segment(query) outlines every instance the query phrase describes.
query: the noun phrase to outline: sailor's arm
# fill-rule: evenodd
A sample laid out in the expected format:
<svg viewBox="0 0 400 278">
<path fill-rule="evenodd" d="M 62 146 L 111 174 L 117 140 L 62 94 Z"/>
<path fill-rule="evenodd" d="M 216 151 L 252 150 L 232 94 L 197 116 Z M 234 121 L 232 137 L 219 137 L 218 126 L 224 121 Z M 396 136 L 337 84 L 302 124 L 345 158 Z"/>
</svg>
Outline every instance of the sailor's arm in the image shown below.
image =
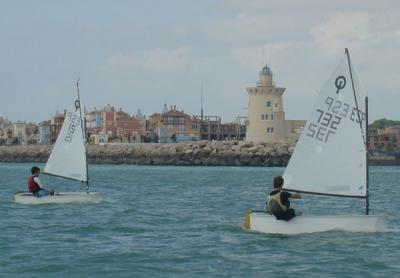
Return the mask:
<svg viewBox="0 0 400 278">
<path fill-rule="evenodd" d="M 296 199 L 300 199 L 301 197 L 302 196 L 298 193 L 291 193 L 290 199 L 291 198 Z"/>
<path fill-rule="evenodd" d="M 38 177 L 34 177 L 34 181 L 39 185 L 39 187 L 43 189 L 44 187 L 39 178 Z"/>
</svg>

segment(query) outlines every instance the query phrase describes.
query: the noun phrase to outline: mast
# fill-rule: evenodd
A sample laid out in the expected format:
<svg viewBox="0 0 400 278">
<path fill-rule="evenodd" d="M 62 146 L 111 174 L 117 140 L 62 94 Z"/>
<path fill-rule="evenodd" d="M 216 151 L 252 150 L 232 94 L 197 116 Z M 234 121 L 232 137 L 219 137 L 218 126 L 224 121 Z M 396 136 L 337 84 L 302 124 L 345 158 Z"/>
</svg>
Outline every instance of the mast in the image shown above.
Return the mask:
<svg viewBox="0 0 400 278">
<path fill-rule="evenodd" d="M 368 156 L 369 158 L 368 148 L 369 144 L 368 131 L 368 98 L 366 95 L 365 100 L 365 104 L 366 122 L 366 142 L 365 146 L 366 150 L 366 205 L 365 214 L 368 215 L 369 213 L 369 163 Z"/>
<path fill-rule="evenodd" d="M 358 103 L 355 90 L 351 65 L 349 52 L 347 48 L 345 48 L 345 53 L 347 57 L 350 75 L 352 87 L 354 95 L 357 112 L 358 120 L 359 118 L 360 127 L 363 137 L 365 146 L 366 154 L 366 197 L 365 195 L 366 203 L 365 214 L 368 215 L 369 213 L 369 188 L 368 190 L 369 182 L 369 172 L 368 151 L 368 97 L 365 97 L 365 116 L 366 120 L 365 129 L 365 135 L 363 132 L 362 119 L 361 121 L 360 111 L 358 107 Z"/>
<path fill-rule="evenodd" d="M 203 121 L 203 84 L 201 84 L 201 121 Z"/>
<path fill-rule="evenodd" d="M 203 109 L 203 84 L 201 84 L 201 113 L 200 128 L 200 133 L 199 135 L 201 141 L 202 139 L 203 123 L 203 116 L 204 118 Z"/>
<path fill-rule="evenodd" d="M 86 129 L 84 125 L 84 120 L 82 116 L 82 112 L 80 99 L 80 95 L 79 86 L 80 78 L 78 78 L 77 85 L 77 91 L 78 99 L 78 103 L 75 103 L 75 105 L 76 109 L 80 108 L 79 109 L 81 121 L 81 125 L 83 137 L 84 146 L 85 150 L 86 166 L 86 188 L 87 194 L 89 194 L 90 188 L 89 184 L 88 167 L 87 153 L 86 144 Z"/>
</svg>

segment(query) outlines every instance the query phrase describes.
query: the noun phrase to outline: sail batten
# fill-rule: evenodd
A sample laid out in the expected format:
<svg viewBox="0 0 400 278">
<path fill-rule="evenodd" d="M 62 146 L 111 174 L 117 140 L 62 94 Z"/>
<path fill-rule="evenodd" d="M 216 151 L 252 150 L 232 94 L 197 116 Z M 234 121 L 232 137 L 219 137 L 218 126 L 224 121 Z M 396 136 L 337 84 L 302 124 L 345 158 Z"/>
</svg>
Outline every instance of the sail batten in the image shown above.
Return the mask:
<svg viewBox="0 0 400 278">
<path fill-rule="evenodd" d="M 339 65 L 321 90 L 311 115 L 307 122 L 294 151 L 284 174 L 285 182 L 284 188 L 294 191 L 333 196 L 344 196 L 360 198 L 366 198 L 366 178 L 365 174 L 366 164 L 366 151 L 365 140 L 366 126 L 365 95 L 362 91 L 355 72 L 350 62 L 343 58 Z"/>
<path fill-rule="evenodd" d="M 65 118 L 55 144 L 48 160 L 43 171 L 48 174 L 68 179 L 84 182 L 88 180 L 87 174 L 86 151 L 83 132 L 80 107 L 76 105 L 66 112 Z"/>
</svg>

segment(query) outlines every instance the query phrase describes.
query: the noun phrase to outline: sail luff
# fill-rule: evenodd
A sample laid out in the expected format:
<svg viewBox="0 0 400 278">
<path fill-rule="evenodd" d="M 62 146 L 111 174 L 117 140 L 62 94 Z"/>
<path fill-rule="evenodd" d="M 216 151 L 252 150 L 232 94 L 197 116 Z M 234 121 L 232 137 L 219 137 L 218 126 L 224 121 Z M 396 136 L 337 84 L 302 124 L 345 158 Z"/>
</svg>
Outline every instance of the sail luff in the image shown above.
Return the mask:
<svg viewBox="0 0 400 278">
<path fill-rule="evenodd" d="M 366 137 L 363 132 L 362 119 L 361 121 L 360 112 L 358 105 L 357 97 L 354 84 L 353 73 L 351 63 L 350 56 L 349 52 L 347 48 L 345 48 L 345 53 L 347 57 L 348 64 L 350 76 L 352 87 L 355 103 L 357 111 L 357 115 L 359 120 L 360 127 L 363 137 L 365 144 L 366 142 Z"/>
</svg>

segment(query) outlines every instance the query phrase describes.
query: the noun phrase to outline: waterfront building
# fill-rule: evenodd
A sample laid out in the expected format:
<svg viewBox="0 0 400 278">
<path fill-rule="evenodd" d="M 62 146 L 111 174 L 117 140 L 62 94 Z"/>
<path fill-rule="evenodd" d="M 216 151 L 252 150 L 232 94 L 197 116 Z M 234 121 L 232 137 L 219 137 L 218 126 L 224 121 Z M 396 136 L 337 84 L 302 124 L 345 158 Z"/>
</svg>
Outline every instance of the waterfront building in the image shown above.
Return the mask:
<svg viewBox="0 0 400 278">
<path fill-rule="evenodd" d="M 142 131 L 141 127 L 140 122 L 133 117 L 132 117 L 127 113 L 121 110 L 121 107 L 118 111 L 113 107 L 109 105 L 103 109 L 102 114 L 102 132 L 107 135 L 113 139 L 118 139 L 123 142 L 132 141 L 139 142 L 141 141 Z"/>
<path fill-rule="evenodd" d="M 395 152 L 400 152 L 400 125 L 395 125 L 397 126 L 393 126 L 380 129 L 381 128 L 369 128 L 368 133 L 369 140 L 368 141 L 368 150 L 375 153 L 393 154 Z"/>
<path fill-rule="evenodd" d="M 235 123 L 236 125 L 236 139 L 239 140 L 244 140 L 246 136 L 246 132 L 248 124 L 248 118 L 246 117 L 241 116 L 237 116 L 236 119 Z"/>
<path fill-rule="evenodd" d="M 64 113 L 61 113 L 57 110 L 55 114 L 50 120 L 50 127 L 49 140 L 50 144 L 54 144 L 55 143 L 57 138 L 60 131 L 65 118 L 66 112 L 66 110 L 64 110 Z"/>
<path fill-rule="evenodd" d="M 169 110 L 166 109 L 166 105 L 164 105 L 163 113 L 161 115 L 161 120 L 159 126 L 157 127 L 157 131 L 160 143 L 166 143 L 188 141 L 198 140 L 199 133 L 196 118 L 184 113 L 184 111 L 178 111 L 175 105 L 171 106 Z"/>
<path fill-rule="evenodd" d="M 232 122 L 230 123 L 223 123 L 221 126 L 221 139 L 219 140 L 243 140 L 244 137 L 245 139 L 246 130 L 246 126 L 245 124 L 241 124 L 237 122 Z"/>
<path fill-rule="evenodd" d="M 91 135 L 99 134 L 102 130 L 102 112 L 97 110 L 95 107 L 94 110 L 90 112 L 85 112 L 85 120 L 86 134 L 88 139 L 91 140 Z"/>
<path fill-rule="evenodd" d="M 396 134 L 396 148 L 395 148 L 397 153 L 400 153 L 400 125 L 395 125 L 397 126 L 392 126 L 391 128 L 392 132 Z"/>
<path fill-rule="evenodd" d="M 150 115 L 147 120 L 146 123 L 146 130 L 149 132 L 154 132 L 160 124 L 161 122 L 161 114 L 159 113 L 155 113 L 151 115 Z"/>
<path fill-rule="evenodd" d="M 50 144 L 50 129 L 51 121 L 49 120 L 45 121 L 40 122 L 38 127 L 39 131 L 39 144 Z"/>
<path fill-rule="evenodd" d="M 3 130 L 9 129 L 12 128 L 12 122 L 8 120 L 8 119 L 4 117 L 0 117 L 0 129 Z"/>
<path fill-rule="evenodd" d="M 146 118 L 144 114 L 140 111 L 140 109 L 139 108 L 135 116 L 134 117 L 137 122 L 138 120 L 138 122 L 140 126 L 140 134 L 145 134 L 146 132 Z"/>
<path fill-rule="evenodd" d="M 13 125 L 11 121 L 4 117 L 0 117 L 0 143 L 3 144 L 7 142 L 12 136 L 13 132 Z"/>
<path fill-rule="evenodd" d="M 161 114 L 159 113 L 155 113 L 151 115 L 150 115 L 146 121 L 146 129 L 145 133 L 144 142 L 147 143 L 151 142 L 158 143 L 159 141 L 158 130 L 159 132 L 158 128 L 161 127 Z"/>
<path fill-rule="evenodd" d="M 202 115 L 204 116 L 195 116 L 196 121 L 198 122 L 199 132 L 199 139 L 202 140 L 221 140 L 222 134 L 222 127 L 221 117 L 217 116 L 206 116 Z"/>
<path fill-rule="evenodd" d="M 97 111 L 96 107 L 95 109 L 94 107 L 94 111 L 89 112 L 85 113 L 85 120 L 86 128 L 89 129 L 101 129 L 102 125 L 102 122 L 101 111 Z"/>
<path fill-rule="evenodd" d="M 222 123 L 220 116 L 194 116 L 197 122 L 199 129 L 199 140 L 241 140 L 245 137 L 246 131 L 246 123 L 242 120 L 247 117 L 237 117 L 236 122 L 232 123 Z"/>
<path fill-rule="evenodd" d="M 95 145 L 108 143 L 108 135 L 102 132 L 100 132 L 96 134 L 91 134 L 90 137 L 89 142 L 90 140 L 90 144 L 95 144 Z"/>
<path fill-rule="evenodd" d="M 26 124 L 25 125 L 26 143 L 27 144 L 35 144 L 39 143 L 40 139 L 38 127 L 39 126 L 33 123 L 28 123 Z"/>
<path fill-rule="evenodd" d="M 18 122 L 13 123 L 13 137 L 17 138 L 19 144 L 26 144 L 26 139 L 25 122 L 20 121 L 16 121 Z"/>
<path fill-rule="evenodd" d="M 273 79 L 273 74 L 271 69 L 266 64 L 259 73 L 259 80 L 256 86 L 247 88 L 247 92 L 249 97 L 248 106 L 248 124 L 246 132 L 246 141 L 260 142 L 277 141 L 286 141 L 290 143 L 296 142 L 305 124 L 305 121 L 297 120 L 286 120 L 283 105 L 283 98 L 282 98 L 285 88 L 275 86 Z"/>
</svg>

